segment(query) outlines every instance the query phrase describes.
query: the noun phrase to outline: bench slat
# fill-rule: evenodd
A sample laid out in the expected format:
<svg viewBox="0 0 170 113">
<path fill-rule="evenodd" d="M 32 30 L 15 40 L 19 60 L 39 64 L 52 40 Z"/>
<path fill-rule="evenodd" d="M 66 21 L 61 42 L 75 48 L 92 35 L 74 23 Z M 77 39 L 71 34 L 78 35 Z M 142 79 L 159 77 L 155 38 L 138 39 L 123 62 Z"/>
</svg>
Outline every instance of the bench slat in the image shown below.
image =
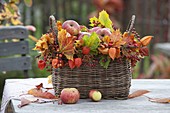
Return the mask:
<svg viewBox="0 0 170 113">
<path fill-rule="evenodd" d="M 26 70 L 31 69 L 31 58 L 28 56 L 24 56 L 26 57 L 22 57 L 8 58 L 1 58 L 0 61 L 0 71 L 6 71 L 21 70 Z"/>
<path fill-rule="evenodd" d="M 29 53 L 28 41 L 22 41 L 18 42 L 14 42 L 4 43 L 0 43 L 0 56 L 5 56 L 19 54 L 25 54 Z"/>
<path fill-rule="evenodd" d="M 27 28 L 26 28 L 23 26 L 10 26 L 8 27 L 1 27 L 0 30 L 0 39 L 13 39 L 13 38 L 17 39 L 21 39 L 28 38 L 28 32 Z"/>
</svg>

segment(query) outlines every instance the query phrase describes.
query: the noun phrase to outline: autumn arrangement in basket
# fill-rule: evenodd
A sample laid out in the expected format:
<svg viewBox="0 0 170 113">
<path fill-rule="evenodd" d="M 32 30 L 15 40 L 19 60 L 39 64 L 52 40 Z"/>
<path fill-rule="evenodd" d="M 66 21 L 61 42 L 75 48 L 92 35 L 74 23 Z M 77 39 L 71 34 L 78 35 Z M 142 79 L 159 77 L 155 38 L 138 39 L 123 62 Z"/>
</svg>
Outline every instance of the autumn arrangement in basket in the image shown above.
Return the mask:
<svg viewBox="0 0 170 113">
<path fill-rule="evenodd" d="M 41 54 L 37 57 L 41 60 L 38 61 L 38 67 L 41 69 L 47 68 L 47 70 L 52 71 L 52 68 L 61 68 L 68 65 L 71 69 L 78 68 L 82 65 L 86 65 L 89 66 L 94 67 L 97 62 L 104 68 L 108 68 L 109 64 L 112 60 L 117 60 L 121 62 L 121 59 L 125 58 L 130 61 L 132 66 L 135 66 L 136 62 L 145 56 L 148 56 L 148 50 L 147 46 L 150 42 L 153 36 L 146 36 L 141 38 L 135 30 L 133 26 L 135 17 L 136 16 L 132 17 L 129 27 L 126 31 L 122 33 L 119 29 L 114 27 L 114 23 L 109 19 L 109 16 L 106 11 L 101 11 L 98 18 L 96 17 L 90 18 L 90 29 L 83 25 L 79 25 L 76 21 L 72 20 L 68 20 L 63 23 L 59 21 L 56 22 L 54 17 L 50 15 L 50 28 L 49 32 L 43 35 L 38 41 L 34 50 L 38 50 Z"/>
</svg>

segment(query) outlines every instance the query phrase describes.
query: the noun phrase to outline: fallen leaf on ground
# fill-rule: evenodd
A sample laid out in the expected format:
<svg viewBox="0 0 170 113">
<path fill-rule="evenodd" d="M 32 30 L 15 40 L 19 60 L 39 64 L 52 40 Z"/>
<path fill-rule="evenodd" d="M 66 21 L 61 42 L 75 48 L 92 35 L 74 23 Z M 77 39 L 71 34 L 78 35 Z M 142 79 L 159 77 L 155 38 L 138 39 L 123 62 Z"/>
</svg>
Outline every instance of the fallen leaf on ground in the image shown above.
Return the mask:
<svg viewBox="0 0 170 113">
<path fill-rule="evenodd" d="M 128 96 L 129 99 L 141 96 L 144 94 L 151 92 L 147 90 L 138 90 L 134 92 Z"/>
<path fill-rule="evenodd" d="M 170 98 L 149 98 L 149 101 L 153 102 L 162 103 L 170 103 Z"/>
</svg>

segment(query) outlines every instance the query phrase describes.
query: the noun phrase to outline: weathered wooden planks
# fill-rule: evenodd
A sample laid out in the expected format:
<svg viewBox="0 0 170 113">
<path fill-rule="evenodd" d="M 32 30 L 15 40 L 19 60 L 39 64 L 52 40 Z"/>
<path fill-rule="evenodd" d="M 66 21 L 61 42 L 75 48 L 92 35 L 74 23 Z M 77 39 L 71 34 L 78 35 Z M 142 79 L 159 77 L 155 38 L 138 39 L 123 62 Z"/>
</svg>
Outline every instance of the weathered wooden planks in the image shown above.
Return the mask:
<svg viewBox="0 0 170 113">
<path fill-rule="evenodd" d="M 20 42 L 16 42 L 2 43 L 0 45 L 0 56 L 5 56 L 17 54 L 28 54 L 29 53 L 28 42 L 29 41 L 18 41 Z"/>
<path fill-rule="evenodd" d="M 10 26 L 8 27 L 1 27 L 0 30 L 0 39 L 15 39 L 13 38 L 17 39 L 21 39 L 28 38 L 28 30 L 23 26 Z"/>
<path fill-rule="evenodd" d="M 28 70 L 31 69 L 31 59 L 28 55 L 29 51 L 29 45 L 27 40 L 26 40 L 28 37 L 28 29 L 23 26 L 11 26 L 5 27 L 7 26 L 0 28 L 0 71 L 8 71 L 23 70 L 24 72 L 24 76 L 27 77 L 28 77 Z M 13 39 L 17 39 L 18 40 L 13 40 Z"/>
<path fill-rule="evenodd" d="M 0 61 L 0 71 L 6 71 L 21 70 L 26 70 L 31 69 L 31 58 L 28 56 L 23 56 L 25 57 L 21 57 L 7 58 L 1 58 Z"/>
</svg>

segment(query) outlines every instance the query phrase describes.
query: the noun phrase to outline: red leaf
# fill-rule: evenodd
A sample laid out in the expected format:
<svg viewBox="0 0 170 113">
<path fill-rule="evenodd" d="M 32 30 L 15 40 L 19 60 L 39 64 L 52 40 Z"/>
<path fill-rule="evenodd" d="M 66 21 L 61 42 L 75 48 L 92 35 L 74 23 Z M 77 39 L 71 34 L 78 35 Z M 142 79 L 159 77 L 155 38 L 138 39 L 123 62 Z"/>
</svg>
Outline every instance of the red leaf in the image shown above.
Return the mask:
<svg viewBox="0 0 170 113">
<path fill-rule="evenodd" d="M 38 90 L 42 88 L 43 88 L 43 83 L 38 84 L 40 85 L 36 85 L 36 87 Z"/>
<path fill-rule="evenodd" d="M 170 98 L 149 98 L 149 101 L 153 102 L 162 103 L 170 103 Z"/>
<path fill-rule="evenodd" d="M 151 92 L 147 90 L 138 90 L 134 92 L 128 96 L 129 99 L 141 96 L 144 94 Z"/>
<path fill-rule="evenodd" d="M 57 97 L 49 92 L 45 91 L 44 93 L 42 90 L 43 89 L 32 88 L 34 89 L 30 89 L 28 92 L 28 94 L 32 95 L 36 97 L 38 97 L 50 99 L 56 99 Z"/>
<path fill-rule="evenodd" d="M 149 51 L 147 47 L 143 47 L 139 49 L 139 51 L 142 56 L 149 56 Z"/>
</svg>

